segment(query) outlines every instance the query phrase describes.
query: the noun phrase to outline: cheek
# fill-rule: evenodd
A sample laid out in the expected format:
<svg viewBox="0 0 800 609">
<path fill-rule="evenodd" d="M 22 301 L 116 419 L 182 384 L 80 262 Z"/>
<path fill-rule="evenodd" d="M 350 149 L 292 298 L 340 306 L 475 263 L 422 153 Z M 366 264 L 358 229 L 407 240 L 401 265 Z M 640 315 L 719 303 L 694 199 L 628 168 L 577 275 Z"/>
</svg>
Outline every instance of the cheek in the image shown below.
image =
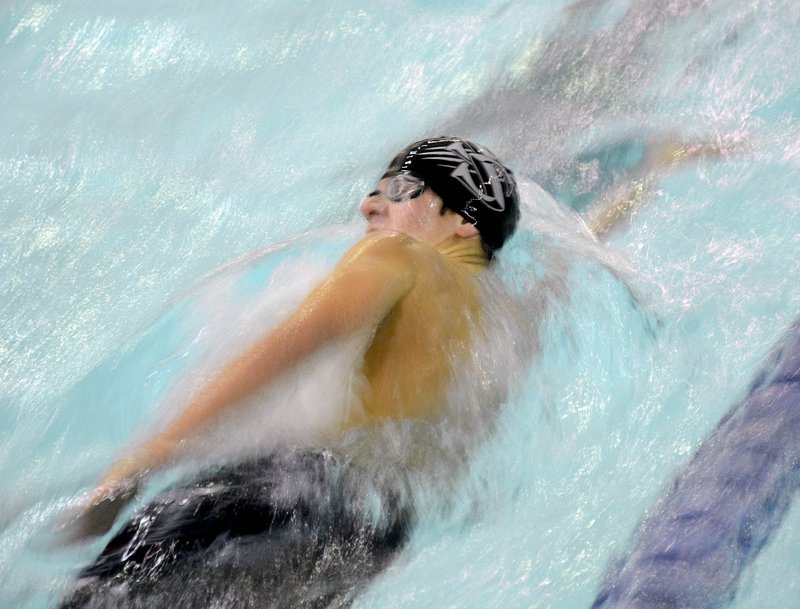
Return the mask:
<svg viewBox="0 0 800 609">
<path fill-rule="evenodd" d="M 430 224 L 429 214 L 427 214 L 425 210 L 421 210 L 417 208 L 411 208 L 405 215 L 404 219 L 407 226 L 419 230 L 427 228 Z"/>
<path fill-rule="evenodd" d="M 428 224 L 436 221 L 440 214 L 440 206 L 438 201 L 432 201 L 421 198 L 419 198 L 412 201 L 409 207 L 413 216 L 418 223 L 423 224 Z"/>
</svg>

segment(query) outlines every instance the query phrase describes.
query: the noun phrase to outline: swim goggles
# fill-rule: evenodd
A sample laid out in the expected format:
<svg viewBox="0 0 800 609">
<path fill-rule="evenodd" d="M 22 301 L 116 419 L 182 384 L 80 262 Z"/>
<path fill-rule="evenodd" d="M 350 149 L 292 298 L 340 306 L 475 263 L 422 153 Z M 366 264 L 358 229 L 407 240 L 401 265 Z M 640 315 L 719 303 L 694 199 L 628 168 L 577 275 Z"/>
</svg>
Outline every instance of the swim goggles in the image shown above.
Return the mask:
<svg viewBox="0 0 800 609">
<path fill-rule="evenodd" d="M 401 203 L 418 197 L 425 190 L 425 182 L 421 179 L 409 173 L 400 173 L 391 177 L 383 192 L 390 201 L 396 203 Z M 379 194 L 378 190 L 373 194 Z"/>
</svg>

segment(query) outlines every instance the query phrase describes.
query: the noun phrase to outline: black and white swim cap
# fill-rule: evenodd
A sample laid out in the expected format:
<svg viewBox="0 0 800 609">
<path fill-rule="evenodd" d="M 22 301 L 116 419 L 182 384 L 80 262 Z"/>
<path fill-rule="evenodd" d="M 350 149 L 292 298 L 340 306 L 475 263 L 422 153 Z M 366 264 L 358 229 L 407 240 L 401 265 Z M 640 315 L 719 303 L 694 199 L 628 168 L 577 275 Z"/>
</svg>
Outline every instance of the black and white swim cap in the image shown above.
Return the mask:
<svg viewBox="0 0 800 609">
<path fill-rule="evenodd" d="M 393 159 L 383 177 L 388 177 L 403 173 L 409 173 L 420 178 L 442 199 L 444 207 L 457 213 L 475 226 L 480 234 L 487 256 L 491 259 L 494 251 L 502 247 L 507 238 L 513 234 L 519 219 L 519 199 L 513 172 L 502 164 L 492 152 L 465 139 L 453 137 L 438 137 L 418 141 L 405 148 Z"/>
</svg>

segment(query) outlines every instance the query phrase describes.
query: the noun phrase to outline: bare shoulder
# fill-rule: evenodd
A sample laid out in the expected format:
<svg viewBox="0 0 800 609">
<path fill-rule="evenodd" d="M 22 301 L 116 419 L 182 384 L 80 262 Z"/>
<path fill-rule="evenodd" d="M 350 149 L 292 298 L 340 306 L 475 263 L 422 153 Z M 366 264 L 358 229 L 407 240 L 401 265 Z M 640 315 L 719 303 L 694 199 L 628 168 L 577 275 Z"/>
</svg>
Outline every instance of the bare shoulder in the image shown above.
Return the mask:
<svg viewBox="0 0 800 609">
<path fill-rule="evenodd" d="M 343 258 L 343 262 L 369 260 L 385 263 L 394 263 L 401 266 L 409 266 L 413 267 L 415 259 L 419 257 L 419 249 L 417 240 L 402 233 L 389 231 L 377 231 L 369 234 L 351 248 Z"/>
</svg>

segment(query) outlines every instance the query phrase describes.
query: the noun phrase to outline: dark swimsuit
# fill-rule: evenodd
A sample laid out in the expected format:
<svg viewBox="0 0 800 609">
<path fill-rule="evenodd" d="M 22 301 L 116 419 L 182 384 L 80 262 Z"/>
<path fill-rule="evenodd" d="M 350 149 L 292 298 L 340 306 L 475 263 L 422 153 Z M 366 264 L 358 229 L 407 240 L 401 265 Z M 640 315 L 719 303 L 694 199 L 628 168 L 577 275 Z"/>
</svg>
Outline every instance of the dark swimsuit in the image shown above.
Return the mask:
<svg viewBox="0 0 800 609">
<path fill-rule="evenodd" d="M 356 469 L 328 452 L 294 451 L 270 456 L 224 468 L 160 494 L 113 537 L 94 563 L 84 569 L 61 609 L 145 607 L 149 609 L 216 606 L 229 607 L 345 607 L 373 576 L 386 567 L 407 540 L 411 509 L 397 501 L 397 494 L 372 488 Z"/>
</svg>

